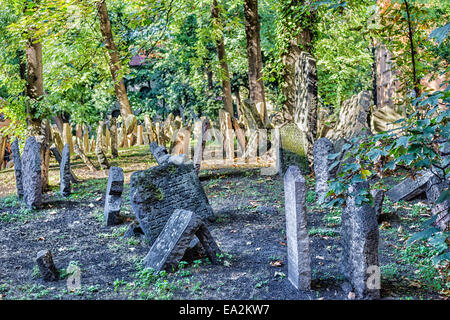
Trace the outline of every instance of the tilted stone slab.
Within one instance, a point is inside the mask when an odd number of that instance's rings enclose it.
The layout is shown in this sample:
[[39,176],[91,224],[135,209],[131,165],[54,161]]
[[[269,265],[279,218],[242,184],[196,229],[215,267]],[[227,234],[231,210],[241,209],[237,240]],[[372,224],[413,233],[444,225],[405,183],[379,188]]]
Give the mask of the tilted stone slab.
[[286,231],[288,255],[288,278],[295,288],[302,290],[309,290],[311,287],[311,262],[309,246],[309,240],[306,216],[306,182],[298,167],[290,166],[286,172],[284,179],[285,205],[286,221]]
[[361,189],[369,190],[369,184],[367,181],[350,185],[349,190],[350,196],[347,196],[346,205],[342,213],[341,235],[342,253],[342,270],[345,282],[350,285],[350,289],[355,293],[357,299],[378,299],[380,296],[380,288],[375,286],[368,286],[369,278],[373,273],[372,268],[379,268],[379,256],[378,252],[379,232],[375,208],[366,202],[361,206],[357,205],[352,194],[357,194]]
[[38,252],[38,253],[35,260],[37,264],[42,277],[44,281],[55,281],[59,280],[59,274],[58,270],[54,264],[52,255],[50,251],[48,250],[42,250]]
[[16,188],[18,197],[22,198],[24,194],[22,178],[22,160],[20,155],[19,144],[17,139],[15,139],[12,144],[11,146],[11,150],[13,158],[15,175],[16,183]]
[[121,205],[121,196],[123,192],[124,186],[124,176],[122,168],[118,167],[110,167],[109,172],[107,188],[106,192],[104,212],[105,222],[107,226],[115,225],[119,223],[119,216]]
[[151,268],[155,271],[165,270],[170,272],[176,268],[186,252],[190,247],[192,240],[197,237],[204,249],[206,254],[212,263],[217,263],[217,254],[221,253],[215,241],[201,218],[192,212],[185,210],[178,209],[173,212],[162,231],[152,246],[149,252],[145,258],[144,264],[147,268]]
[[178,165],[170,163],[163,164],[143,171],[137,171],[132,174],[130,178],[130,201],[138,221],[144,232],[147,239],[152,243],[158,236],[171,214],[177,209],[182,209],[189,210],[194,212],[203,219],[214,220],[214,214],[198,177],[192,164],[182,164]]
[[71,193],[71,179],[72,179],[70,163],[70,148],[69,144],[65,144],[62,154],[61,158],[60,169],[60,193],[65,197],[69,196]]
[[37,209],[41,207],[42,203],[42,184],[41,165],[40,146],[34,137],[27,138],[22,156],[22,182],[24,189],[24,201],[26,205],[30,209]]
[[424,170],[417,173],[414,181],[411,177],[404,180],[386,192],[387,197],[394,202],[405,200],[407,201],[412,199],[422,193],[426,190],[426,185],[429,180],[433,175],[432,171],[427,170],[427,171]]

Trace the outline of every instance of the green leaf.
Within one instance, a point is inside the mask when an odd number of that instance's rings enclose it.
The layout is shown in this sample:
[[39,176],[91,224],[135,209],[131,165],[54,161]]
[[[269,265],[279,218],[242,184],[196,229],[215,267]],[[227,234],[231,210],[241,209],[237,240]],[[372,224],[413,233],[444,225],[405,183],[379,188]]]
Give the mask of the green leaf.
[[437,228],[435,227],[431,227],[419,232],[418,232],[414,234],[408,239],[407,244],[410,245],[414,242],[418,240],[423,239],[424,240],[429,238],[437,232],[441,231]]

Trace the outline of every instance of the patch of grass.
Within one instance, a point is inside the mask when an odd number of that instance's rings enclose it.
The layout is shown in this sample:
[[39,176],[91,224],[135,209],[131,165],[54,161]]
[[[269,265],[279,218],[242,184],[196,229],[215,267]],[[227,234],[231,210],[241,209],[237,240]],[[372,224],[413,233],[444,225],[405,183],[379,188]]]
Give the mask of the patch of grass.
[[333,237],[337,237],[339,234],[336,230],[328,228],[324,228],[318,227],[320,228],[313,228],[309,230],[309,236],[316,236],[314,235]]
[[313,190],[308,190],[306,196],[306,203],[314,203],[316,200],[316,192]]
[[25,207],[20,207],[20,209],[12,211],[8,211],[0,213],[0,221],[3,222],[11,223],[16,222],[22,222],[31,220],[36,219],[42,215],[42,212],[41,212],[34,210],[29,209]]

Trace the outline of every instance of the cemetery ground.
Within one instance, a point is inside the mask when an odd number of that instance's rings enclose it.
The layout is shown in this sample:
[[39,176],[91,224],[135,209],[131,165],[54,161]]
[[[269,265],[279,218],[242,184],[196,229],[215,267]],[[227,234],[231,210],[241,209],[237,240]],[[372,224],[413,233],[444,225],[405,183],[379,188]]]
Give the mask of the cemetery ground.
[[[13,168],[0,173],[0,299],[262,299],[304,299],[309,300],[348,299],[348,293],[341,290],[343,279],[340,270],[340,210],[323,208],[316,204],[313,177],[307,176],[307,217],[311,245],[312,291],[299,292],[288,282],[287,273],[283,179],[279,176],[262,176],[258,167],[240,166],[221,168],[208,168],[201,170],[199,176],[217,219],[208,225],[222,252],[219,265],[211,265],[205,257],[194,257],[188,262],[181,262],[178,269],[168,273],[162,272],[156,275],[142,267],[142,261],[151,246],[141,237],[122,238],[134,216],[129,200],[129,179],[132,172],[157,165],[148,147],[141,146],[120,151],[120,157],[112,161],[112,165],[122,167],[125,175],[125,187],[121,212],[126,218],[123,224],[113,227],[105,227],[103,209],[108,176],[106,171],[89,172],[79,158],[72,157],[72,170],[81,182],[72,185],[72,193],[67,199],[59,195],[59,167],[56,162],[51,162],[50,181],[53,190],[45,194],[43,209],[36,211],[27,210],[16,197]],[[407,246],[406,241],[411,234],[421,230],[421,226],[431,215],[424,200],[394,203],[385,200],[380,228],[381,299],[447,299],[450,295],[447,269],[436,269],[431,262],[432,252],[423,241]],[[61,280],[54,282],[44,282],[35,261],[36,253],[44,249],[50,249],[55,263],[60,272]],[[81,288],[71,291],[66,283],[70,276],[67,270],[70,265],[77,265],[81,270]],[[389,185],[399,181],[402,177],[395,177],[385,183]]]

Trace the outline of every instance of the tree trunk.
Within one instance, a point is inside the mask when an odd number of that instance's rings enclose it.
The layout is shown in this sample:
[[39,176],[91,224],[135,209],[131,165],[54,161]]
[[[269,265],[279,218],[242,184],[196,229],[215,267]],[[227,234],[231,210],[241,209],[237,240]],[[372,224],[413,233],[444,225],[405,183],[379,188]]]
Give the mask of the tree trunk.
[[250,98],[256,105],[262,121],[266,126],[267,122],[267,112],[265,100],[264,87],[262,76],[262,56],[260,42],[260,26],[258,12],[258,0],[244,0],[245,28],[247,44],[248,72]]
[[[224,38],[222,34],[216,41],[218,57],[223,74],[222,75],[222,88],[223,94],[224,108],[231,116],[233,120],[233,129],[235,130],[237,139],[240,146],[243,151],[245,148],[245,135],[241,128],[237,124],[237,122],[234,118],[234,113],[232,101],[232,93],[230,81],[230,77],[225,48]],[[218,6],[217,0],[213,0],[211,6],[211,17],[214,24],[221,24],[223,23],[220,16],[220,9]]]
[[41,117],[36,115],[37,110],[33,107],[42,97],[44,93],[43,85],[42,50],[42,44],[33,40],[35,39],[29,39],[27,44],[26,55],[26,79],[27,81],[26,92],[31,101],[31,107],[27,110],[28,124],[28,134],[35,137],[40,146],[42,181],[42,191],[44,192],[48,191],[48,185],[49,181],[48,177],[50,152],[49,146],[50,142],[50,130],[48,122],[43,122]]
[[112,78],[114,82],[114,86],[116,95],[118,101],[121,114],[124,121],[132,112],[123,78],[121,74],[121,64],[118,51],[114,42],[112,31],[106,4],[105,0],[103,0],[97,4],[97,8],[100,21],[100,29],[105,46],[108,51],[109,56],[110,60],[109,62]]

